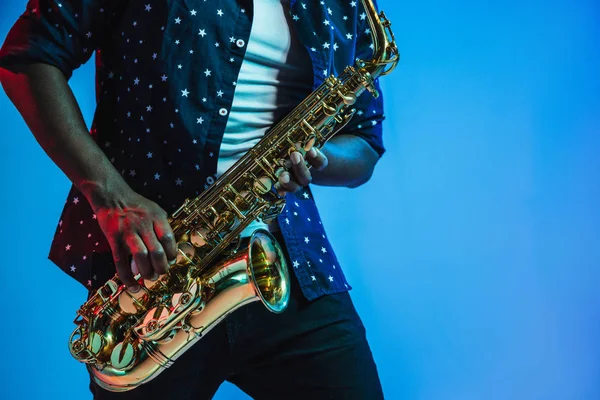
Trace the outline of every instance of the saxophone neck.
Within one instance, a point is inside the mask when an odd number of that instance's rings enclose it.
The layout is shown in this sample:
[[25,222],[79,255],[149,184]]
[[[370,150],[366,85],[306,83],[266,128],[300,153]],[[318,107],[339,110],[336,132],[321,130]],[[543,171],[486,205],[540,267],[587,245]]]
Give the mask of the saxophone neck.
[[396,66],[400,59],[400,55],[395,42],[395,38],[391,28],[391,23],[387,18],[383,12],[378,13],[372,0],[361,0],[365,10],[373,41],[373,56],[371,60],[367,61],[361,60],[359,63],[362,69],[367,71],[373,79],[389,74]]

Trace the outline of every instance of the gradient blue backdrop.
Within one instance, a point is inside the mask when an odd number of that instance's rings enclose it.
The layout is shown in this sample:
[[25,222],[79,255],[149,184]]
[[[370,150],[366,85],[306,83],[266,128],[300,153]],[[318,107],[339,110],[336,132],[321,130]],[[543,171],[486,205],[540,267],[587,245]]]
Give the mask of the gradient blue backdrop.
[[[352,295],[365,324],[388,399],[457,400],[465,399],[600,400],[600,278],[600,179],[600,27],[600,4],[594,0],[517,1],[489,2],[472,0],[403,2],[378,0],[393,22],[403,59],[396,72],[382,81],[387,102],[386,142],[388,150],[369,183],[355,190],[324,188],[315,189],[328,232],[354,289]],[[85,290],[46,260],[48,247],[68,188],[68,181],[42,151],[4,94],[0,94],[1,247],[4,263],[0,284],[2,298],[0,399],[89,398],[85,369],[71,358],[66,348],[75,311],[85,298]],[[77,72],[71,82],[89,124],[94,107],[92,62]],[[0,12],[0,39],[4,37],[26,2],[3,0]],[[231,385],[223,385],[216,399],[243,399],[248,398]],[[349,223],[354,214],[360,214],[360,224]]]

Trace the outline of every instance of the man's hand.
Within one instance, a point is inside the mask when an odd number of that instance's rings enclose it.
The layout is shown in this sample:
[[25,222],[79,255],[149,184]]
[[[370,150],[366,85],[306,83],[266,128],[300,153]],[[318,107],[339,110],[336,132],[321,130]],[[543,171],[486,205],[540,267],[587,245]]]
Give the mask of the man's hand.
[[[130,190],[125,196],[120,195],[118,200],[112,200],[100,206],[94,206],[98,222],[110,245],[115,265],[120,279],[132,293],[138,291],[140,287],[134,278],[134,274],[140,273],[143,278],[153,280],[157,279],[159,275],[166,273],[177,257],[177,246],[174,235],[168,222],[168,214],[157,204]],[[133,256],[134,265],[130,263],[130,255]]]
[[276,187],[279,194],[283,195],[287,192],[295,192],[311,183],[326,186],[343,186],[353,188],[361,185],[368,181],[379,158],[377,152],[364,140],[358,136],[347,134],[338,134],[329,140],[320,150],[313,148],[307,152],[304,158],[300,152],[293,152],[285,164],[285,171],[280,174]]
[[296,192],[305,186],[309,185],[312,181],[312,176],[310,167],[314,170],[320,171],[327,167],[329,162],[327,157],[323,152],[318,149],[313,147],[307,152],[304,158],[300,152],[293,152],[290,157],[289,163],[285,165],[289,168],[279,175],[279,179],[276,185],[279,194],[283,195],[287,192]]

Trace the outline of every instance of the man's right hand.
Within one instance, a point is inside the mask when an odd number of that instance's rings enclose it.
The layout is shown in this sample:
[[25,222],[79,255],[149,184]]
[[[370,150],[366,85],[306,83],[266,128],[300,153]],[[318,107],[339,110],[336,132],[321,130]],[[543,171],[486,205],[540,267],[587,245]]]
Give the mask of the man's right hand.
[[168,270],[170,260],[176,259],[177,249],[173,234],[167,219],[167,213],[156,204],[134,192],[127,184],[88,131],[80,109],[64,75],[57,67],[41,63],[13,65],[10,71],[0,68],[0,83],[25,120],[43,149],[89,201],[96,215],[102,230],[110,244],[119,278],[133,291],[139,290],[129,258],[131,254],[139,272],[145,279],[152,279]]
[[[157,279],[159,275],[165,274],[177,256],[177,247],[173,232],[168,221],[168,214],[156,203],[128,189],[125,194],[120,193],[117,199],[102,200],[102,205],[92,204],[95,211],[98,222],[110,245],[117,272],[121,281],[127,286],[129,291],[135,292],[141,288],[133,276],[139,272],[143,278],[153,280]],[[135,269],[130,261],[130,254],[133,258]]]

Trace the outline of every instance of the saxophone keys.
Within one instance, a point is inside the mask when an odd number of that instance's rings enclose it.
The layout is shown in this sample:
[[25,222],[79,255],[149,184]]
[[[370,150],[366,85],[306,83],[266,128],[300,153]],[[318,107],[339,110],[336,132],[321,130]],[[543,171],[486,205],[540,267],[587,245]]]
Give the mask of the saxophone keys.
[[178,244],[178,253],[176,259],[176,264],[180,266],[185,266],[191,264],[195,255],[196,251],[195,247],[191,243],[187,242],[183,242]]
[[233,229],[239,224],[239,222],[233,212],[227,211],[223,211],[215,220],[215,230],[221,232],[219,231],[224,231],[228,230]]
[[146,288],[142,287],[138,292],[132,293],[126,290],[122,291],[118,297],[117,302],[120,308],[123,313],[132,315],[143,311],[147,308],[145,306],[147,302],[148,298],[148,293]]
[[136,357],[136,351],[132,344],[128,342],[126,343],[120,341],[114,348],[111,354],[111,365],[115,368],[121,370],[125,370],[132,365]]
[[263,176],[256,179],[255,178],[254,185],[254,190],[261,195],[266,193],[272,190],[273,186],[273,182],[272,179],[266,176]]
[[200,295],[201,288],[201,284],[198,283],[198,281],[194,281],[189,287],[186,292],[180,292],[173,294],[171,300],[171,304],[175,313],[177,313],[186,307],[195,299]]
[[106,344],[106,340],[102,334],[101,332],[92,332],[89,337],[88,346],[89,351],[94,355],[98,355],[102,350]]
[[254,204],[255,204],[257,199],[246,190],[244,190],[239,192],[239,195],[235,198],[233,202],[236,207],[241,211],[245,212],[251,209]]
[[357,97],[355,93],[351,93],[345,94],[340,91],[338,91],[339,96],[340,96],[344,103],[345,104],[350,106],[355,104],[357,100]]
[[308,139],[304,142],[303,148],[305,152],[307,152],[311,150],[314,146],[316,142],[316,135],[312,134],[314,135],[310,135]]
[[153,334],[164,326],[170,314],[168,309],[160,306],[152,309],[147,312],[144,320],[141,325],[142,326],[142,330],[146,335]]
[[196,226],[198,227],[195,227],[191,234],[190,239],[191,242],[194,247],[200,248],[208,244],[208,239],[209,229],[200,226]]

